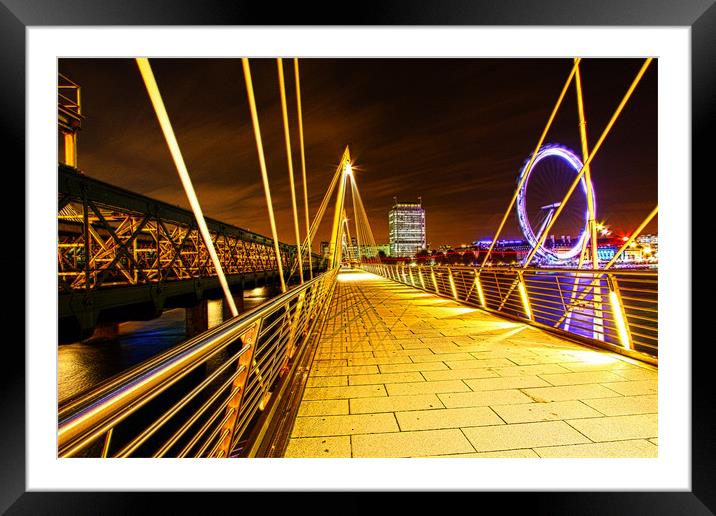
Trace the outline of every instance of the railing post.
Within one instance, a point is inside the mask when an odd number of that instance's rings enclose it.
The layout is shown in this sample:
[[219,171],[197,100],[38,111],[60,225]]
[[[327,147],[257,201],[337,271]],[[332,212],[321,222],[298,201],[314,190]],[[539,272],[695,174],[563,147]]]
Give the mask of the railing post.
[[451,267],[448,267],[448,274],[449,282],[454,299],[457,301],[458,297],[454,280]]
[[622,301],[621,296],[616,278],[610,273],[607,278],[609,289],[609,297],[614,319],[617,329],[620,342],[625,349],[633,349],[633,343]]
[[298,326],[305,298],[305,291],[299,294],[294,314],[292,319],[288,343],[287,344],[287,353],[283,364],[282,369],[287,366],[288,362],[295,354],[295,347],[296,335],[298,332]]
[[475,272],[475,283],[479,298],[481,305],[483,308],[487,308],[483,291],[480,279],[480,275],[479,272]]
[[228,417],[221,430],[222,439],[219,447],[217,451],[221,457],[228,457],[231,451],[231,444],[235,433],[238,420],[238,416],[245,391],[245,387],[252,368],[254,353],[257,346],[257,340],[260,328],[261,321],[257,321],[241,335],[240,342],[249,349],[240,356],[237,368],[243,370],[233,382],[231,392],[237,389],[239,389],[233,397],[228,403],[226,409]]
[[533,316],[527,291],[523,276],[522,271],[517,271],[518,278],[517,279],[518,283],[518,287],[521,297],[525,313],[528,319],[533,320]]

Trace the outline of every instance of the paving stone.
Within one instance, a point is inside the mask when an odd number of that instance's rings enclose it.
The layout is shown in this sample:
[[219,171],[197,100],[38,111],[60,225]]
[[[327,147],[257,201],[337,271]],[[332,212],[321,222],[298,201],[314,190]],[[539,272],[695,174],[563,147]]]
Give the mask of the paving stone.
[[375,357],[363,358],[349,359],[347,366],[364,366],[375,365],[379,366],[383,365],[402,364],[413,364],[412,360],[407,356],[399,356],[395,357]]
[[620,396],[620,394],[601,385],[597,384],[586,384],[584,385],[563,386],[557,387],[527,388],[523,389],[524,393],[532,398],[537,402],[563,401],[570,400],[582,400],[598,398],[616,397]]
[[561,446],[533,448],[539,457],[558,458],[654,458],[658,456],[658,447],[651,443],[645,440],[627,440],[629,441],[608,442]]
[[573,372],[562,374],[540,374],[539,376],[554,386],[605,383],[610,382],[622,381],[623,378],[609,371],[594,371],[592,372]]
[[657,394],[658,390],[658,382],[655,380],[640,380],[638,381],[628,381],[608,383],[603,383],[602,385],[616,392],[625,396],[633,396],[640,395]]
[[402,412],[396,412],[395,415],[398,421],[401,431],[423,430],[468,427],[473,426],[496,425],[504,424],[503,420],[498,417],[489,407],[470,407],[468,408],[459,408]]
[[463,433],[455,428],[446,430],[437,430],[361,435],[352,435],[352,445],[353,457],[416,457],[437,456],[449,454],[474,452],[474,449]]
[[657,413],[658,409],[658,397],[655,395],[645,395],[643,396],[629,396],[600,399],[594,399],[584,400],[584,403],[597,410],[603,414],[608,416],[629,415],[649,413]]
[[462,428],[463,431],[477,452],[529,448],[547,446],[577,444],[590,442],[587,438],[563,421],[552,421],[495,426]]
[[404,383],[388,384],[385,386],[390,396],[409,395],[433,393],[458,392],[471,390],[466,384],[459,380],[445,380],[447,381],[426,382],[428,381],[409,383]]
[[448,368],[443,362],[434,362],[412,363],[408,364],[399,364],[379,365],[380,373],[387,373],[410,372],[417,371],[431,371],[448,370]]
[[507,424],[542,421],[561,420],[574,418],[595,417],[599,417],[603,415],[592,408],[579,401],[563,401],[559,402],[535,403],[528,404],[510,405],[499,405],[492,408]]
[[476,359],[472,357],[469,359],[463,360],[447,361],[446,364],[453,369],[467,369],[484,368],[507,367],[516,365],[507,358],[492,358]]
[[658,380],[658,371],[644,368],[637,367],[628,368],[618,369],[613,371],[615,374],[628,380]]
[[429,349],[435,354],[440,354],[461,353],[468,352],[468,349],[464,349],[454,344],[432,344]]
[[325,357],[331,357],[329,358],[320,358],[320,355],[317,355],[313,362],[312,368],[316,368],[339,367],[344,367],[348,365],[346,359],[341,357],[340,355],[345,355],[345,353],[332,353],[327,355],[322,355]]
[[407,350],[402,349],[398,350],[391,350],[387,351],[379,350],[374,350],[373,355],[378,358],[383,357],[412,357],[420,355],[433,355],[433,352],[428,348],[420,348]]
[[505,450],[493,452],[468,453],[464,454],[455,454],[440,456],[442,458],[539,458],[539,455],[531,449],[518,449],[516,450]]
[[348,385],[348,376],[331,376],[317,377],[313,377],[309,377],[306,384],[307,387],[325,387],[344,386]]
[[537,376],[516,376],[514,377],[504,377],[480,379],[468,379],[464,381],[473,391],[481,391],[509,389],[548,386],[549,384]]
[[476,392],[444,393],[438,394],[438,397],[447,408],[486,406],[493,406],[509,404],[534,403],[534,400],[520,391],[515,389],[511,390],[503,390]]
[[594,441],[608,441],[645,438],[653,438],[658,437],[658,419],[656,414],[642,414],[640,415],[614,416],[589,419],[583,419],[567,420],[569,424]]
[[351,447],[350,436],[334,437],[302,438],[291,439],[284,454],[285,458],[321,458],[325,457],[342,458],[351,458]]
[[431,353],[430,355],[426,354],[418,355],[411,355],[411,359],[416,363],[423,362],[428,362],[437,361],[444,362],[449,365],[449,360],[468,360],[472,358],[468,353],[457,353],[435,354]]
[[303,400],[300,405],[298,413],[298,416],[338,415],[347,414],[349,413],[349,400],[345,399],[339,400],[315,401]]
[[362,374],[373,374],[378,373],[377,367],[373,365],[369,366],[362,366],[330,367],[321,368],[317,367],[312,368],[310,374],[312,376],[342,376]]
[[562,357],[549,357],[537,355],[520,355],[510,354],[509,359],[517,365],[531,365],[544,364],[557,363],[563,366],[565,361]]
[[419,395],[391,396],[370,398],[355,398],[350,400],[350,413],[354,414],[404,411],[434,409],[441,409],[445,407],[435,394],[421,394]]
[[424,371],[422,373],[426,380],[431,381],[458,379],[491,378],[499,376],[495,372],[487,368],[481,368],[479,369],[462,369],[438,371]]
[[381,414],[362,414],[304,417],[297,417],[293,428],[291,437],[312,437],[346,435],[365,433],[378,433],[399,431],[396,420],[392,413],[383,413]]
[[536,365],[501,367],[492,368],[500,376],[506,377],[513,376],[527,376],[548,374],[555,373],[564,373],[569,371],[557,364],[538,364]]
[[606,355],[597,362],[568,362],[559,365],[564,368],[574,372],[581,372],[607,370],[612,371],[618,374],[618,371],[624,369],[633,369],[637,367],[623,360],[612,356]]
[[417,382],[424,381],[424,379],[420,372],[407,372],[403,373],[390,373],[380,374],[358,375],[353,375],[349,376],[349,385],[355,385],[382,384],[394,383]]
[[335,399],[367,397],[386,396],[387,394],[383,385],[366,385],[362,386],[332,387],[308,388],[305,389],[303,397],[304,400],[324,400]]

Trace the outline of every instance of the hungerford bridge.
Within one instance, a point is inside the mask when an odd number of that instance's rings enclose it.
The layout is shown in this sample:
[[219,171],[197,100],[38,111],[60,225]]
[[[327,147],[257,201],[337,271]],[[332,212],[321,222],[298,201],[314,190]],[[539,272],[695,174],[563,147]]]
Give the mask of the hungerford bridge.
[[[569,87],[576,88],[582,157],[573,168],[574,181],[531,236],[532,250],[519,267],[496,266],[487,259],[478,267],[381,263],[346,147],[313,222],[309,221],[298,61],[294,63],[305,216],[297,207],[282,59],[277,59],[296,244],[282,244],[278,239],[248,58],[242,62],[272,236],[265,237],[204,217],[148,59],[136,60],[192,210],[184,210],[92,179],[77,169],[77,133],[82,121],[80,87],[65,77],[59,77],[59,126],[65,140],[65,163],[59,166],[58,252],[60,339],[77,339],[143,312],[146,319],[168,307],[197,305],[207,289],[220,289],[225,299],[226,321],[212,328],[201,327],[201,315],[189,310],[199,322],[191,338],[59,405],[58,410],[58,456],[66,457],[652,457],[657,455],[657,373],[658,339],[657,272],[613,269],[618,257],[657,213],[656,207],[608,263],[600,263],[596,255],[596,227],[590,165],[650,63],[647,58],[594,145],[588,149],[580,77],[580,58],[576,59],[492,241],[496,242],[514,207],[520,217],[521,192]],[[543,242],[576,189],[588,200],[583,236],[578,243],[578,267],[530,265],[549,251]],[[259,307],[241,313],[234,296],[245,286],[273,284],[280,293]],[[331,241],[325,257],[310,253],[313,238],[333,198]],[[350,197],[358,254],[349,257],[350,242],[346,197]]]

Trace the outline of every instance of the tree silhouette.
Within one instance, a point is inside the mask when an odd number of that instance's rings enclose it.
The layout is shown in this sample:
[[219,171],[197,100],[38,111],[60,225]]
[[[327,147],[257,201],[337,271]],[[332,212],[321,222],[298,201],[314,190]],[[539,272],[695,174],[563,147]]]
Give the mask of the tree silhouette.
[[487,250],[483,249],[480,249],[477,254],[476,261],[477,265],[483,265],[487,256]]

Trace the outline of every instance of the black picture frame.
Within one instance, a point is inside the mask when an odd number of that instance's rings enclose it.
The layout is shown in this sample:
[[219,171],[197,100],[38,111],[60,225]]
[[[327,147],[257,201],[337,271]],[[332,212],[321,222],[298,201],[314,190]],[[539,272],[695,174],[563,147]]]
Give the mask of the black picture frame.
[[[644,0],[533,0],[391,1],[336,4],[332,10],[321,3],[299,2],[273,5],[265,2],[206,0],[0,0],[0,59],[3,75],[0,105],[3,157],[18,158],[5,162],[5,198],[11,197],[21,204],[13,213],[24,213],[25,175],[25,105],[25,31],[28,26],[201,25],[426,25],[681,26],[691,27],[692,119],[692,169],[714,173],[710,161],[716,113],[716,9],[713,0],[664,1]],[[25,352],[18,339],[6,340],[0,377],[2,420],[0,427],[0,510],[12,514],[139,514],[152,511],[153,502],[161,503],[161,513],[211,513],[219,510],[220,504],[229,503],[235,513],[245,502],[246,493],[170,493],[26,492],[25,390]],[[705,349],[711,343],[703,340],[702,347],[692,346],[692,490],[688,492],[584,492],[479,493],[481,505],[493,497],[498,506],[551,514],[714,514],[716,510],[716,440],[713,436],[714,404],[711,400],[710,365]],[[1,313],[5,331],[20,327],[24,343],[25,297],[25,277],[29,273],[23,256],[0,254],[4,269],[22,267],[24,273],[5,275],[5,297],[13,300]],[[362,493],[353,492],[343,498],[344,512],[365,512],[374,506]],[[282,496],[275,493],[271,502],[305,507],[305,492]],[[13,234],[21,230],[26,241],[24,217],[13,218]],[[405,501],[425,505],[423,494],[415,493]],[[48,343],[47,352],[54,352],[54,343]],[[682,342],[686,350],[692,342]]]

